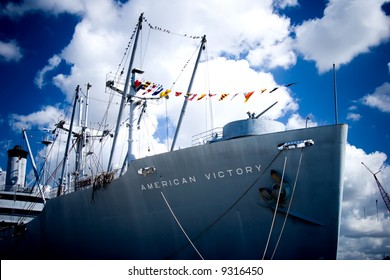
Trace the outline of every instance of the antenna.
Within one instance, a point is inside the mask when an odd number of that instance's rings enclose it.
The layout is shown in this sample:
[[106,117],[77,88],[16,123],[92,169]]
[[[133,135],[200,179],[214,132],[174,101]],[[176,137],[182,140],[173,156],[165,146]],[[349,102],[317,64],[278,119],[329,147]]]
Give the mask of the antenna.
[[337,106],[338,108],[337,101],[337,93],[336,78],[336,74],[335,65],[333,62],[333,70],[334,86],[334,98],[335,114],[335,124],[338,124],[338,110]]

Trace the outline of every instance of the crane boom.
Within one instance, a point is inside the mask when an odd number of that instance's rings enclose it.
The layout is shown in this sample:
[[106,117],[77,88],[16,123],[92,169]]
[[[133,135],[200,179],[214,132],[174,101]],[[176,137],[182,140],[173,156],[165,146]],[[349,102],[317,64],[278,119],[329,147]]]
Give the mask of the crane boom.
[[388,210],[390,213],[390,199],[389,195],[385,190],[379,181],[376,175],[379,172],[375,173],[374,173],[362,162],[363,165],[367,168],[370,173],[372,173],[376,182],[381,195]]

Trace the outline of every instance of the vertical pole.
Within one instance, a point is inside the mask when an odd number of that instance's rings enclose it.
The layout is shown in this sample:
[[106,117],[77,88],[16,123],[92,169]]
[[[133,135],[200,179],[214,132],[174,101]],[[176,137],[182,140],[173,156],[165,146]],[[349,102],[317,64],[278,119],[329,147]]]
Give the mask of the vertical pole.
[[[171,148],[171,151],[175,150],[174,149],[178,134],[181,127],[181,125],[186,109],[188,101],[188,96],[186,93],[185,97],[178,123],[173,140]],[[192,75],[187,92],[188,93],[190,93],[192,88],[192,86],[195,76],[199,62],[201,54],[204,48],[204,46],[206,42],[206,36],[205,34],[202,38],[200,49],[197,58]]]
[[[28,139],[27,134],[25,129],[23,129],[23,137],[25,140],[28,151],[33,169],[36,180],[36,184],[37,184],[41,195],[44,203],[45,204],[46,202],[43,191],[41,188],[40,183],[40,179],[39,175],[34,158],[32,155],[32,153],[30,145]],[[33,192],[33,191],[35,184],[30,191]]]
[[83,99],[81,95],[78,101],[79,105],[79,110],[78,125],[81,129],[81,131],[78,135],[76,140],[77,144],[76,150],[75,165],[75,180],[77,180],[79,176],[79,174],[81,167],[82,162],[83,142],[82,126],[83,116]]
[[92,86],[91,84],[87,83],[87,87],[85,100],[85,104],[84,115],[82,125],[82,141],[81,160],[81,170],[78,172],[80,172],[81,178],[83,178],[85,171],[84,169],[85,165],[85,157],[83,153],[85,151],[83,151],[87,141],[87,137],[86,132],[88,125],[88,120],[89,100],[89,90]]
[[337,94],[336,77],[335,64],[333,64],[333,70],[334,86],[334,98],[335,114],[335,124],[338,124],[338,110],[337,106],[338,108],[337,101]]
[[64,157],[63,162],[62,170],[59,184],[57,192],[57,196],[60,196],[62,193],[62,182],[64,178],[65,170],[66,165],[68,160],[68,152],[72,134],[73,125],[76,108],[77,103],[79,96],[79,84],[76,88],[76,93],[74,101],[73,109],[72,114],[69,131],[68,132],[68,136],[66,144]]
[[113,166],[112,165],[112,161],[116,146],[122,115],[126,102],[129,89],[130,80],[131,80],[132,67],[138,42],[139,32],[142,28],[143,13],[141,13],[140,17],[139,17],[137,29],[134,43],[132,53],[130,60],[124,88],[122,95],[121,103],[116,126],[113,142],[108,165],[108,171],[112,171]]

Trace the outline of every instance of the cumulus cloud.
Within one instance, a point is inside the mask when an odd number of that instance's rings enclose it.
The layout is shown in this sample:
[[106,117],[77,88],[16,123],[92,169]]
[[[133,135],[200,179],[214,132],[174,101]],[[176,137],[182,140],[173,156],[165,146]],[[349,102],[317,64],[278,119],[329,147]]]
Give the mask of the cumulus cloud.
[[375,0],[371,1],[359,0],[352,1],[348,0],[331,0],[327,5],[322,18],[309,20],[300,25],[295,28],[296,38],[296,46],[300,53],[302,53],[305,59],[315,61],[318,71],[323,72],[331,69],[333,62],[337,65],[345,64],[349,62],[358,55],[369,51],[371,47],[377,46],[389,38],[390,34],[390,17],[386,16],[381,7],[387,0]]
[[281,41],[276,44],[267,46],[262,48],[256,48],[249,51],[247,58],[250,63],[255,66],[266,66],[270,68],[275,68],[279,66],[284,67],[282,68],[288,69],[292,65],[296,64],[296,55],[293,49],[293,40],[290,38],[285,38]]
[[308,127],[313,127],[318,126],[318,124],[315,120],[314,122],[314,116],[310,114],[304,118],[297,113],[295,113],[290,116],[286,125],[286,129],[289,130],[294,129],[298,129]]
[[[91,96],[91,107],[95,108],[89,117],[95,122],[102,122],[102,114],[107,104],[97,100],[107,100],[108,96],[104,89],[104,83],[109,73],[115,74],[132,31],[140,12],[146,11],[145,15],[150,23],[179,34],[203,35],[207,34],[208,43],[200,64],[194,88],[195,92],[210,92],[220,93],[224,91],[232,92],[258,90],[265,88],[271,89],[278,86],[270,72],[252,70],[257,67],[263,68],[288,67],[296,62],[289,30],[290,24],[288,19],[275,13],[272,0],[258,2],[248,1],[244,3],[227,2],[222,6],[213,1],[195,1],[188,3],[178,1],[175,5],[175,12],[160,13],[173,3],[166,1],[153,2],[154,9],[150,9],[151,1],[132,1],[120,6],[110,1],[103,1],[98,5],[89,1],[83,2],[82,18],[76,27],[71,42],[58,54],[54,55],[45,67],[37,74],[36,83],[41,87],[44,83],[45,74],[56,66],[60,59],[72,67],[69,74],[58,73],[53,79],[54,84],[66,93],[68,101],[72,99],[76,85],[89,83],[93,85]],[[144,24],[141,46],[146,46],[136,58],[137,68],[141,60],[145,79],[170,87],[177,78],[186,62],[193,54],[200,40],[192,40],[178,36],[170,36],[154,30],[148,31],[148,26]],[[199,132],[213,126],[219,126],[235,118],[247,118],[246,111],[259,112],[278,100],[278,104],[267,113],[267,117],[275,119],[298,109],[297,101],[293,99],[288,89],[281,87],[273,94],[253,95],[250,102],[224,102],[224,104],[212,101],[213,119],[202,109],[208,101],[190,104],[187,113],[192,119],[185,119],[187,126]],[[182,98],[171,97],[167,105],[169,122],[175,125],[182,105]],[[186,91],[194,60],[193,58],[175,85],[174,90]],[[163,124],[156,121],[165,118],[165,109],[148,107],[160,132]],[[110,129],[114,129],[113,121],[120,97],[113,95],[111,109],[108,115]],[[57,14],[61,9],[68,12],[72,9],[59,5],[55,5]],[[183,139],[191,137],[189,129],[182,129]],[[200,127],[205,117],[209,127]],[[179,146],[188,146],[188,144],[179,140]],[[48,10],[46,1],[41,8]],[[218,15],[213,11],[223,9]],[[233,112],[227,116],[226,111]],[[160,46],[164,41],[164,49]]]
[[12,114],[9,118],[9,124],[11,128],[15,131],[19,133],[24,129],[30,129],[34,127],[40,127],[38,128],[49,127],[53,127],[58,121],[63,113],[61,110],[55,107],[49,105],[44,107],[39,111],[32,113],[28,115],[24,115]]
[[298,0],[276,0],[275,3],[276,6],[281,8],[283,9],[287,7],[293,7],[299,5]]
[[365,95],[361,100],[362,104],[366,105],[370,107],[378,109],[383,112],[388,113],[390,112],[390,83],[386,82],[385,83],[375,89],[375,91],[371,94]]
[[23,56],[22,51],[17,42],[12,40],[13,41],[6,42],[0,41],[0,61],[3,60],[7,62],[9,62],[13,61],[18,62]]
[[38,72],[35,78],[35,84],[40,88],[42,88],[44,84],[44,80],[46,73],[53,70],[60,64],[61,60],[60,56],[56,55],[55,55],[48,60],[48,64],[39,71]]
[[390,181],[390,168],[386,163],[387,158],[386,154],[380,152],[376,152],[368,154],[362,150],[348,143],[346,151],[346,163],[344,177],[344,190],[342,206],[342,211],[340,235],[340,242],[338,259],[382,259],[384,253],[388,255],[390,248],[390,217],[374,179],[373,175],[360,163],[364,162],[373,172],[382,171],[376,175],[387,192]]
[[[1,10],[0,11],[0,16],[7,16],[13,18],[17,18],[22,16],[28,13],[39,11],[41,10],[56,14],[67,12],[72,13],[80,13],[83,9],[83,3],[77,0],[61,1],[40,0],[34,1],[27,1],[10,2],[0,3]],[[99,1],[95,1],[96,3]]]

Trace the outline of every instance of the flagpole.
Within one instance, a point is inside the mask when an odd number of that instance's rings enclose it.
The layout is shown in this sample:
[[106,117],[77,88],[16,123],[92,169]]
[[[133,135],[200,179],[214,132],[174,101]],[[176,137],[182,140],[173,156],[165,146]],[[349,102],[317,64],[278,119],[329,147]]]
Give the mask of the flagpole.
[[333,62],[333,70],[334,86],[334,98],[335,114],[335,124],[338,124],[338,111],[337,106],[338,108],[337,101],[337,93],[336,80],[336,76],[335,65]]
[[[121,102],[116,125],[114,137],[108,164],[108,172],[113,171],[113,166],[112,162],[116,147],[116,144],[119,132],[123,112],[128,96],[132,71],[132,67],[137,47],[138,39],[140,31],[142,28],[143,12],[139,17],[135,37],[133,48],[130,60],[127,74],[124,89],[122,95]],[[132,151],[128,151],[128,154],[125,162],[128,162],[129,153]],[[130,102],[131,100],[131,96],[129,96]],[[131,121],[129,125],[132,125]],[[131,140],[129,138],[129,143]],[[132,104],[129,105],[132,107]]]
[[202,38],[202,39],[199,52],[197,58],[189,85],[182,108],[178,123],[173,140],[171,148],[171,151],[175,150],[174,149],[178,134],[181,127],[181,125],[185,112],[188,102],[188,93],[190,93],[192,88],[193,81],[195,77],[196,72],[200,58],[202,52],[205,44],[206,42],[206,36],[205,34]]

